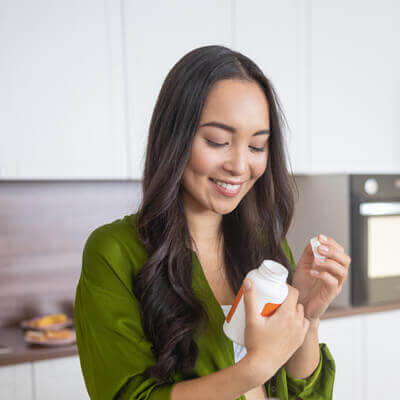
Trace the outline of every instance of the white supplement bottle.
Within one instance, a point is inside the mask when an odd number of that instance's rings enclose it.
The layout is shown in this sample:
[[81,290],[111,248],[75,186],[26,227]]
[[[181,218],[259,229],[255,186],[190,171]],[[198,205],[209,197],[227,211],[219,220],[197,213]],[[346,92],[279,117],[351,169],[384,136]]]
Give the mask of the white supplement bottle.
[[[264,316],[272,315],[275,311],[284,301],[288,294],[288,287],[286,283],[288,275],[288,270],[281,264],[272,260],[264,260],[259,268],[251,270],[247,273],[246,277],[251,279],[256,288],[257,296],[257,308],[260,314]],[[223,326],[223,330],[226,336],[236,343],[245,346],[245,308],[243,294],[243,283],[227,316]]]

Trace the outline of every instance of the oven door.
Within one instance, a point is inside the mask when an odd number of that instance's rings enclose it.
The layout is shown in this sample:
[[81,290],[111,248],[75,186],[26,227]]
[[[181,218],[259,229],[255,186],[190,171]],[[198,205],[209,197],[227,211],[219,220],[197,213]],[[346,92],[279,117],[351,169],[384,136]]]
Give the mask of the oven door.
[[355,269],[352,274],[352,304],[374,304],[383,302],[400,300],[400,201],[392,202],[359,202],[352,211],[352,257]]

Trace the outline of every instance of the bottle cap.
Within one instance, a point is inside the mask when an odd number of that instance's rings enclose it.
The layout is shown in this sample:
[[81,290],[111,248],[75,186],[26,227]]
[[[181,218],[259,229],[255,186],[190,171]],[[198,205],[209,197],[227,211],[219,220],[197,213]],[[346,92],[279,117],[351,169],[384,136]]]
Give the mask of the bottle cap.
[[281,264],[273,260],[268,259],[263,261],[263,262],[259,268],[260,273],[270,280],[277,282],[286,282],[288,275],[288,270]]

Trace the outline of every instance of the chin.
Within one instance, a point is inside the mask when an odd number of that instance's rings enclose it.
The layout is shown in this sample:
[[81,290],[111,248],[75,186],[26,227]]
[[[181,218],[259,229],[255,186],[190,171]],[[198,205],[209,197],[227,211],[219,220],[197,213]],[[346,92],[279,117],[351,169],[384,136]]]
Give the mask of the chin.
[[230,213],[234,211],[237,208],[238,204],[235,204],[234,206],[227,208],[215,208],[214,211],[221,215],[225,215]]

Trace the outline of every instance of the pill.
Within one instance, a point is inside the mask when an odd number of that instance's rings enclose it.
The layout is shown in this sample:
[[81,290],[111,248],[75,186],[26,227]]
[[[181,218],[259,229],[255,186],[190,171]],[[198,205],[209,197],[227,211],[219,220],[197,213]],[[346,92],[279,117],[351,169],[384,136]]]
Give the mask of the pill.
[[310,242],[315,259],[316,258],[323,259],[327,258],[326,257],[319,254],[318,251],[318,246],[322,245],[321,244],[318,239],[319,238],[315,237],[310,239]]

